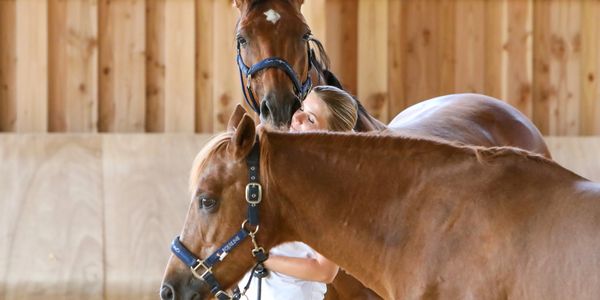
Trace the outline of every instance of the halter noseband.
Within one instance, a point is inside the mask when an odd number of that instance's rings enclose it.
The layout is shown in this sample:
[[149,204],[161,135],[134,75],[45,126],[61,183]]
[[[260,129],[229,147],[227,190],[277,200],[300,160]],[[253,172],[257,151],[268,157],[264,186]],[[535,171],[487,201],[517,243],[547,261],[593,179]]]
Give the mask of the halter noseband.
[[[300,101],[303,101],[312,87],[312,82],[310,74],[313,64],[314,58],[314,54],[307,42],[308,67],[307,78],[302,84],[299,77],[288,62],[280,58],[272,57],[267,58],[249,67],[245,64],[241,55],[240,44],[238,41],[237,46],[237,63],[239,68],[240,80],[245,101],[256,113],[260,115],[260,109],[258,103],[255,99],[251,85],[252,76],[259,71],[269,68],[276,68],[285,72],[292,82],[294,86],[294,92]],[[244,84],[243,80],[245,74],[247,83],[244,91]]]
[[[226,257],[228,253],[238,246],[245,239],[250,235],[253,246],[252,255],[257,263],[253,270],[260,266],[269,257],[264,249],[257,244],[256,239],[256,234],[259,229],[259,215],[258,206],[262,199],[262,188],[259,182],[259,143],[257,139],[250,153],[246,159],[248,167],[249,182],[246,187],[245,191],[246,201],[248,205],[247,219],[242,222],[241,229],[228,240],[220,246],[218,250],[213,253],[207,258],[203,260],[196,256],[182,244],[178,235],[173,241],[171,245],[172,252],[184,263],[188,266],[195,277],[206,282],[209,286],[211,292],[217,299],[221,300],[240,299],[241,295],[237,289],[231,297],[224,291],[212,272],[212,268]],[[256,227],[253,231],[247,229],[246,224]]]

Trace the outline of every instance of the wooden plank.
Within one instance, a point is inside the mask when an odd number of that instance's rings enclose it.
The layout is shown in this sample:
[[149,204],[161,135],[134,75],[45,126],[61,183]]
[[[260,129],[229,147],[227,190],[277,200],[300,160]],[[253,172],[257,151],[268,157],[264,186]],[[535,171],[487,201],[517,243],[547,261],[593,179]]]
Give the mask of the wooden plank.
[[551,21],[550,16],[550,1],[534,1],[534,8],[533,45],[534,69],[533,76],[533,97],[534,101],[533,110],[533,119],[534,123],[543,134],[549,134],[550,130],[550,100],[556,92],[550,83],[550,50],[551,42],[549,29]]
[[196,0],[196,52],[196,101],[195,118],[196,116],[195,129],[196,132],[208,133],[213,132],[213,79],[213,46],[213,33],[214,29],[213,24],[213,5],[214,1]]
[[484,77],[481,75],[485,73],[485,35],[485,27],[483,26],[485,18],[485,2],[477,0],[456,1],[456,32],[454,38],[456,40],[455,47],[455,59],[456,63],[455,72],[455,82],[454,91],[458,93],[483,93],[485,85]]
[[430,65],[435,68],[439,74],[439,89],[436,94],[450,94],[455,92],[456,70],[456,44],[459,43],[456,39],[456,6],[459,1],[449,0],[443,0],[436,6],[438,17],[435,21],[434,25],[436,26],[434,34],[432,34],[432,38],[440,39],[436,43],[438,46],[438,52],[436,61],[434,61],[435,65]]
[[16,132],[46,132],[48,127],[48,33],[47,29],[48,23],[48,6],[46,1],[28,0],[21,0],[16,2],[16,87]]
[[326,37],[327,28],[327,24],[330,20],[326,20],[326,0],[312,0],[308,1],[305,1],[301,8],[301,11],[313,34],[316,38],[321,40],[326,48],[328,47],[328,43]]
[[214,36],[213,43],[213,72],[214,76],[213,87],[213,106],[214,110],[213,121],[213,131],[224,131],[230,116],[236,104],[243,102],[239,80],[239,75],[237,65],[235,61],[236,53],[236,48],[234,35],[236,22],[238,14],[237,10],[233,7],[229,1],[215,1],[213,8],[214,16],[220,16],[213,19]]
[[194,124],[195,68],[194,64],[195,58],[195,19],[194,0],[178,0],[176,1],[167,1],[165,9],[165,44],[167,45],[165,51],[165,97],[169,100],[165,102],[165,131],[170,132],[194,132],[195,122]]
[[500,99],[504,98],[502,87],[504,77],[502,71],[504,35],[506,26],[506,1],[487,1],[485,4],[485,55],[485,81],[484,94]]
[[588,179],[600,183],[600,161],[598,158],[598,153],[600,153],[600,137],[546,137],[545,139],[554,160],[563,166]]
[[455,44],[455,9],[453,1],[407,1],[406,6],[406,54],[405,91],[406,103],[410,105],[443,94],[451,93],[454,89],[455,65],[456,65],[454,52]]
[[146,132],[165,132],[165,127],[165,50],[166,46],[165,41],[165,0],[146,1],[146,80],[146,113],[145,128]]
[[405,76],[405,53],[406,42],[405,31],[406,9],[403,1],[390,1],[388,11],[388,83],[389,105],[389,116],[390,120],[408,106],[406,101],[404,92]]
[[207,140],[207,136],[189,135],[137,135],[133,138],[129,135],[111,135],[104,138],[104,156],[103,165],[105,208],[106,299],[156,299],[157,292],[163,272],[170,254],[167,248],[171,240],[181,229],[189,205],[188,176],[194,157]]
[[98,11],[97,2],[92,0],[71,1],[51,0],[49,4],[49,44],[49,101],[48,105],[49,115],[49,132],[97,132],[98,78],[98,45],[97,41],[98,35],[97,21]]
[[39,135],[0,135],[0,190],[3,194],[0,198],[0,280],[5,286],[5,291],[0,294],[0,298],[8,300],[48,298],[55,299],[103,299],[103,254],[101,170],[101,136]]
[[[332,0],[326,2],[325,14],[326,12],[325,36],[316,38],[324,38],[326,45],[326,49],[330,59],[331,64],[330,68],[343,85],[346,90],[353,94],[357,94],[357,75],[358,53],[358,0]],[[390,6],[394,3],[401,3],[398,1],[391,1]]]
[[145,8],[143,0],[120,1],[100,0],[99,30],[100,42],[100,70],[99,117],[99,132],[136,132],[143,131],[145,127]]
[[549,29],[552,37],[551,40],[550,81],[555,91],[550,98],[550,129],[549,133],[553,135],[577,135],[579,128],[579,103],[581,87],[580,80],[580,74],[581,28],[580,24],[581,12],[581,2],[571,1],[564,2],[551,2],[550,7],[550,11],[551,21]]
[[387,68],[388,52],[388,3],[384,1],[372,0],[359,0],[358,25],[359,23],[358,38],[360,42],[358,46],[358,97],[367,110],[376,118],[385,123],[389,122],[388,93],[388,72]]
[[15,89],[16,73],[16,0],[9,0],[7,1],[0,1],[0,92],[0,132],[7,131],[14,131],[16,119],[16,93]]
[[600,1],[584,1],[582,9],[583,13],[582,24],[582,45],[581,72],[582,88],[580,112],[581,117],[579,131],[579,135],[600,135],[600,59],[598,55],[600,52]]
[[506,27],[503,31],[503,55],[502,72],[503,76],[502,93],[502,99],[518,109],[529,118],[533,117],[532,81],[533,67],[533,62],[532,55],[533,51],[532,36],[533,12],[533,0],[527,1],[507,1],[505,8]]

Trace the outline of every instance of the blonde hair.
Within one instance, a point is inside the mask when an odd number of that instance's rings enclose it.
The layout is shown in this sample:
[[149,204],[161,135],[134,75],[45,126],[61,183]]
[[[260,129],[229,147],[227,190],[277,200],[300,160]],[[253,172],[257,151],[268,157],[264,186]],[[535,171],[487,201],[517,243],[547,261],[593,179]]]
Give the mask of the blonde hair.
[[334,131],[349,131],[353,129],[358,119],[358,106],[355,99],[348,92],[333,86],[323,85],[314,87],[312,90],[327,106],[330,112],[330,115],[327,121],[328,123],[328,129]]

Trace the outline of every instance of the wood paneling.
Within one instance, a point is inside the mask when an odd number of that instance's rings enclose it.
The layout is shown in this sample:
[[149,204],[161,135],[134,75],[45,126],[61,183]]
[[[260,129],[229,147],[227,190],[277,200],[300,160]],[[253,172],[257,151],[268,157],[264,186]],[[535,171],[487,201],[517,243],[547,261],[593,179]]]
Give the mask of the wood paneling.
[[163,132],[165,129],[165,72],[165,50],[166,46],[165,39],[165,0],[157,0],[146,2],[146,72],[146,113],[145,128],[147,132]]
[[212,45],[214,36],[213,17],[213,1],[196,0],[196,95],[196,119],[195,126],[196,132],[208,133],[213,132],[214,123],[213,112],[213,68],[212,63],[213,49]]
[[577,1],[556,2],[550,3],[550,42],[550,53],[549,68],[552,93],[549,100],[550,126],[549,130],[552,134],[563,135],[572,135],[577,134],[579,127],[579,113],[580,85],[581,29],[581,2]]
[[16,80],[15,84],[16,106],[16,123],[15,130],[19,132],[47,132],[48,126],[48,5],[46,1],[28,0],[21,0],[16,2]]
[[[83,132],[213,132],[222,130],[233,107],[243,101],[235,58],[234,28],[238,13],[229,0],[132,0],[126,1],[92,0],[71,1],[61,0],[0,0],[0,131]],[[305,0],[302,10],[316,38],[322,41],[331,60],[331,68],[347,89],[357,96],[375,116],[387,122],[407,106],[440,95],[463,92],[484,93],[510,103],[532,119],[544,134],[561,135],[600,135],[600,28],[600,1],[427,0],[417,1],[383,0]]]
[[16,119],[16,97],[15,93],[16,87],[15,79],[16,51],[16,18],[16,4],[15,0],[9,0],[5,1],[0,1],[0,132],[5,131],[14,131]]
[[582,14],[581,61],[582,65],[580,78],[582,85],[582,89],[580,107],[580,134],[587,135],[600,134],[600,82],[600,34],[597,32],[600,27],[600,1],[584,1],[582,5]]
[[194,86],[195,80],[195,53],[194,49],[195,43],[195,21],[194,0],[181,0],[177,1],[167,1],[165,9],[165,44],[167,45],[165,51],[165,61],[166,65],[165,72],[165,97],[169,100],[165,102],[165,131],[170,132],[194,132],[194,108],[195,90]]
[[545,139],[554,160],[564,167],[586,178],[595,182],[600,182],[600,159],[597,158],[600,151],[600,137],[546,137]]
[[[330,59],[331,65],[331,69],[342,83],[345,89],[356,95],[357,91],[357,65],[352,62],[358,61],[358,0],[332,0],[326,1],[325,14],[325,37],[316,36],[317,39],[324,39],[326,49]],[[399,3],[399,1],[395,1],[390,3]]]
[[237,10],[233,8],[229,1],[215,1],[213,4],[213,15],[219,18],[213,18],[213,25],[214,33],[212,46],[213,48],[213,95],[212,99],[213,103],[213,131],[221,131],[225,129],[231,113],[236,104],[243,102],[243,97],[240,86],[238,68],[235,60],[236,54],[235,31],[238,14]]
[[100,54],[99,132],[139,132],[144,131],[145,125],[145,38],[145,4],[143,0],[120,1],[100,0],[99,18]]
[[53,299],[103,299],[103,280],[104,276],[102,220],[102,156],[99,136],[78,136],[16,135],[0,135],[0,214],[0,281],[6,286],[0,297],[7,300],[48,298]]
[[70,1],[58,0],[50,0],[49,5],[49,99],[48,103],[49,119],[49,132],[93,132],[97,130],[98,80],[98,9],[97,2],[93,0]]
[[358,46],[358,73],[362,75],[358,79],[358,84],[357,93],[358,97],[367,110],[376,118],[385,120],[389,119],[388,98],[388,72],[387,68],[388,54],[388,4],[386,1],[372,0],[359,0],[358,27],[358,38],[360,42]]
[[112,135],[104,137],[103,175],[105,204],[106,290],[106,299],[156,299],[163,271],[170,255],[169,244],[173,237],[181,230],[189,203],[188,176],[194,156],[207,140],[208,136],[180,135],[175,136],[161,135],[157,136],[139,135],[134,138],[129,135]]

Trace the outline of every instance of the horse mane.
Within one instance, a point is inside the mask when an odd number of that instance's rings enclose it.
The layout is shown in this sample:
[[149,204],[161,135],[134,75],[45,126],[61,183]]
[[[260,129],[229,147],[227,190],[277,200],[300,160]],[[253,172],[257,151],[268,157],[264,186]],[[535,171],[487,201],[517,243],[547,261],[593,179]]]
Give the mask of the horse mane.
[[[348,149],[355,148],[360,149],[379,148],[386,145],[391,148],[399,149],[411,149],[421,153],[444,149],[464,154],[471,157],[481,164],[486,165],[492,164],[503,158],[522,158],[539,163],[556,166],[560,166],[558,163],[542,155],[518,148],[507,146],[486,147],[469,145],[457,142],[451,142],[437,138],[408,136],[395,134],[375,134],[367,132],[304,132],[284,133],[272,131],[268,131],[268,134],[263,134],[262,137],[270,136],[275,139],[280,135],[303,135],[307,137],[301,141],[303,145],[315,144],[316,145],[324,145],[324,147],[334,147],[340,149]],[[362,137],[359,144],[356,143],[356,136]],[[326,143],[323,139],[327,139]]]
[[217,135],[210,139],[207,143],[200,151],[196,156],[193,162],[192,167],[190,174],[189,181],[189,190],[193,195],[200,179],[200,170],[203,170],[206,166],[210,158],[223,148],[227,146],[231,140],[233,133],[231,132],[224,132]]
[[[311,51],[314,51],[314,56],[313,64],[317,70],[320,75],[326,75],[325,72],[332,76],[335,80],[339,82],[335,76],[329,71],[330,65],[330,60],[322,44],[318,39],[313,36],[309,37],[309,44],[311,44],[315,47],[311,47]],[[329,84],[326,77],[326,83]]]

